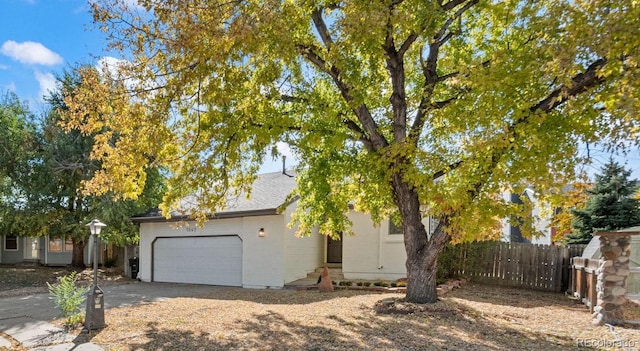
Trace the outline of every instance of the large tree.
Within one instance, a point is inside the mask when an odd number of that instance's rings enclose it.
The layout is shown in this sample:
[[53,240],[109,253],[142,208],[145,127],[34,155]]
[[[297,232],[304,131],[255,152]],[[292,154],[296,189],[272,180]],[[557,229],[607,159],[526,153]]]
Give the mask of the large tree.
[[[199,199],[197,209],[206,213],[222,207],[228,194],[248,190],[270,147],[285,141],[298,155],[298,208],[292,221],[303,235],[316,225],[324,235],[351,230],[346,215],[352,208],[370,213],[375,222],[388,215],[402,225],[407,256],[407,300],[420,303],[437,301],[435,282],[437,256],[448,241],[493,237],[498,219],[519,208],[500,200],[503,190],[521,193],[526,185],[534,185],[541,195],[572,177],[579,143],[606,139],[613,143],[626,138],[637,123],[640,35],[640,5],[615,1],[482,1],[478,0],[300,1],[223,1],[207,0],[139,1],[140,7],[123,0],[97,0],[93,6],[94,21],[110,36],[112,48],[122,50],[121,70],[108,81],[105,74],[66,101],[77,113],[67,126],[106,134],[93,153],[104,166],[91,185],[96,192],[107,190],[135,196],[141,185],[136,176],[150,160],[170,167],[170,186],[163,209],[175,207],[181,197],[195,192]],[[439,218],[435,232],[429,236],[421,222],[427,214]]]
[[23,207],[27,196],[25,192],[26,180],[30,173],[30,168],[28,163],[37,148],[36,125],[34,115],[30,112],[26,103],[21,102],[15,93],[6,92],[0,100],[0,232],[4,231],[10,222],[12,213],[15,209]]
[[[37,122],[33,123],[30,136],[32,142],[14,150],[26,149],[12,157],[21,159],[19,166],[25,169],[11,178],[12,196],[5,196],[1,208],[4,215],[0,227],[0,233],[30,236],[46,235],[69,238],[73,240],[72,266],[84,267],[84,249],[90,234],[86,224],[95,218],[99,218],[109,225],[100,237],[111,243],[124,244],[136,242],[138,235],[137,226],[130,220],[131,216],[158,205],[164,191],[164,180],[158,169],[148,168],[143,171],[150,176],[142,195],[135,200],[119,198],[112,193],[106,193],[98,196],[87,193],[84,188],[84,181],[91,179],[100,167],[100,162],[90,157],[94,142],[94,134],[84,134],[76,130],[65,131],[60,125],[60,115],[67,109],[62,97],[71,94],[81,84],[79,75],[70,70],[57,79],[57,89],[45,97],[49,105],[45,115]],[[5,163],[13,158],[5,158]]]
[[603,166],[599,174],[595,175],[595,182],[592,188],[585,191],[588,197],[583,208],[571,210],[573,217],[572,226],[573,232],[566,236],[567,243],[585,244],[589,242],[596,231],[610,231],[640,225],[640,200],[632,197],[638,188],[637,181],[630,179],[631,171],[626,169],[611,158],[608,163]]

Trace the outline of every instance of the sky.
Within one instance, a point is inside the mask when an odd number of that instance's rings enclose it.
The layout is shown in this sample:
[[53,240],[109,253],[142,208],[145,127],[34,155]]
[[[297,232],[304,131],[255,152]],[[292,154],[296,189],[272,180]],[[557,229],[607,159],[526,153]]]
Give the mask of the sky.
[[[13,92],[22,100],[28,103],[32,112],[37,113],[44,110],[45,105],[43,99],[47,92],[55,88],[55,77],[62,74],[64,70],[83,64],[96,64],[100,59],[113,54],[108,52],[104,34],[93,25],[87,0],[2,0],[0,14],[0,93]],[[260,173],[278,171],[282,170],[282,160],[272,160],[270,155],[260,171]],[[296,159],[285,144],[279,144],[278,148],[287,158],[287,168],[291,168]]]
[[[55,77],[65,70],[80,64],[95,64],[102,58],[111,54],[106,50],[105,36],[93,25],[87,0],[2,0],[2,8],[0,15],[0,95],[10,91],[16,94],[22,100],[28,102],[32,112],[44,111],[43,95],[55,88]],[[633,171],[632,177],[640,179],[640,151],[632,150],[627,156],[614,156],[617,161]],[[585,168],[592,175],[607,161],[610,155],[595,144],[589,148],[589,153],[595,162]],[[260,172],[280,171],[282,167],[282,160],[271,160],[270,155]],[[287,158],[287,165],[291,166],[295,162],[295,156],[285,144],[279,144],[278,148]],[[586,154],[588,148],[582,147],[582,153]]]

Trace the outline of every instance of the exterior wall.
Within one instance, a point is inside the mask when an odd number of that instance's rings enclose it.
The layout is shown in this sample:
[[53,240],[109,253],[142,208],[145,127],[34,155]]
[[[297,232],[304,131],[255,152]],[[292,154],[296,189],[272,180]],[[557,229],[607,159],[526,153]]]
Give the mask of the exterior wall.
[[47,256],[46,260],[45,265],[50,266],[65,266],[70,264],[72,260],[72,252],[51,252],[47,250]]
[[324,262],[325,252],[325,236],[319,235],[316,228],[309,237],[295,237],[295,228],[290,229],[286,227],[291,220],[291,214],[296,208],[295,204],[288,207],[284,214],[283,218],[285,226],[285,283],[288,283],[306,277],[308,273],[312,272],[317,268],[322,266]]
[[536,225],[536,231],[544,234],[540,235],[542,236],[532,237],[530,240],[532,244],[552,245],[552,237],[550,225],[550,216],[552,212],[548,207],[548,205],[537,202],[534,208],[531,215],[537,218]]
[[[534,205],[531,215],[536,219],[535,224],[535,231],[542,234],[531,238],[523,238],[518,227],[516,226],[512,226],[507,219],[502,219],[502,236],[501,241],[508,242],[512,241],[521,242],[525,242],[535,244],[552,245],[552,231],[550,227],[550,217],[552,212],[548,205],[536,200],[533,193],[527,189],[527,197],[533,201]],[[502,199],[516,203],[521,203],[520,196],[516,195],[517,194],[504,193]]]
[[[160,237],[238,235],[243,243],[242,274],[243,287],[250,288],[281,288],[284,284],[284,237],[286,232],[282,215],[275,215],[271,216],[260,216],[229,219],[216,219],[206,222],[203,228],[197,227],[194,222],[188,222],[188,226],[177,227],[176,222],[140,223],[140,243],[139,247],[140,267],[138,278],[144,281],[151,281],[151,274],[152,244],[155,238]],[[258,237],[258,231],[263,227],[266,233],[266,237]]]
[[406,270],[405,266],[406,256],[403,235],[388,235],[389,220],[383,221],[380,226],[375,226],[369,215],[353,211],[348,215],[353,224],[354,236],[344,235],[343,240],[343,258],[342,269],[345,279],[380,279],[393,280],[406,277]]
[[17,250],[6,250],[5,245],[5,237],[0,235],[0,250],[2,250],[2,263],[11,264],[19,263],[23,262],[24,256],[24,238],[18,237],[17,241],[18,245]]

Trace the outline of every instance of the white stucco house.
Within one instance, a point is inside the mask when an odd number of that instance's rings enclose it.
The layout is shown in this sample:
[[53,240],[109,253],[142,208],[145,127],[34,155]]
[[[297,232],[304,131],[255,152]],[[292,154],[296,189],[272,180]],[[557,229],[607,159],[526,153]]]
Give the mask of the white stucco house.
[[[234,286],[249,288],[280,288],[288,283],[304,277],[309,273],[328,264],[342,268],[345,279],[398,279],[406,276],[405,262],[406,258],[402,232],[387,220],[376,226],[368,215],[353,211],[349,214],[355,235],[345,236],[338,242],[316,233],[308,237],[295,237],[295,230],[287,227],[297,205],[296,201],[285,204],[287,196],[295,186],[295,179],[284,172],[260,174],[255,182],[249,201],[244,196],[229,201],[226,210],[214,214],[200,229],[194,222],[179,217],[168,220],[157,212],[132,218],[140,224],[139,271],[138,278],[144,281],[189,283]],[[276,210],[282,205],[286,209],[280,213]]]

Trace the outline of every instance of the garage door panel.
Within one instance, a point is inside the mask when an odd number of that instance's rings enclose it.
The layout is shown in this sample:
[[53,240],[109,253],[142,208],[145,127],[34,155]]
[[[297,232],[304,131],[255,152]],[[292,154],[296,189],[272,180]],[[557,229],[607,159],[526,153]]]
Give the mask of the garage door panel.
[[242,286],[242,241],[236,236],[184,237],[158,238],[154,244],[154,275],[153,280],[159,282],[192,283],[196,284]]

